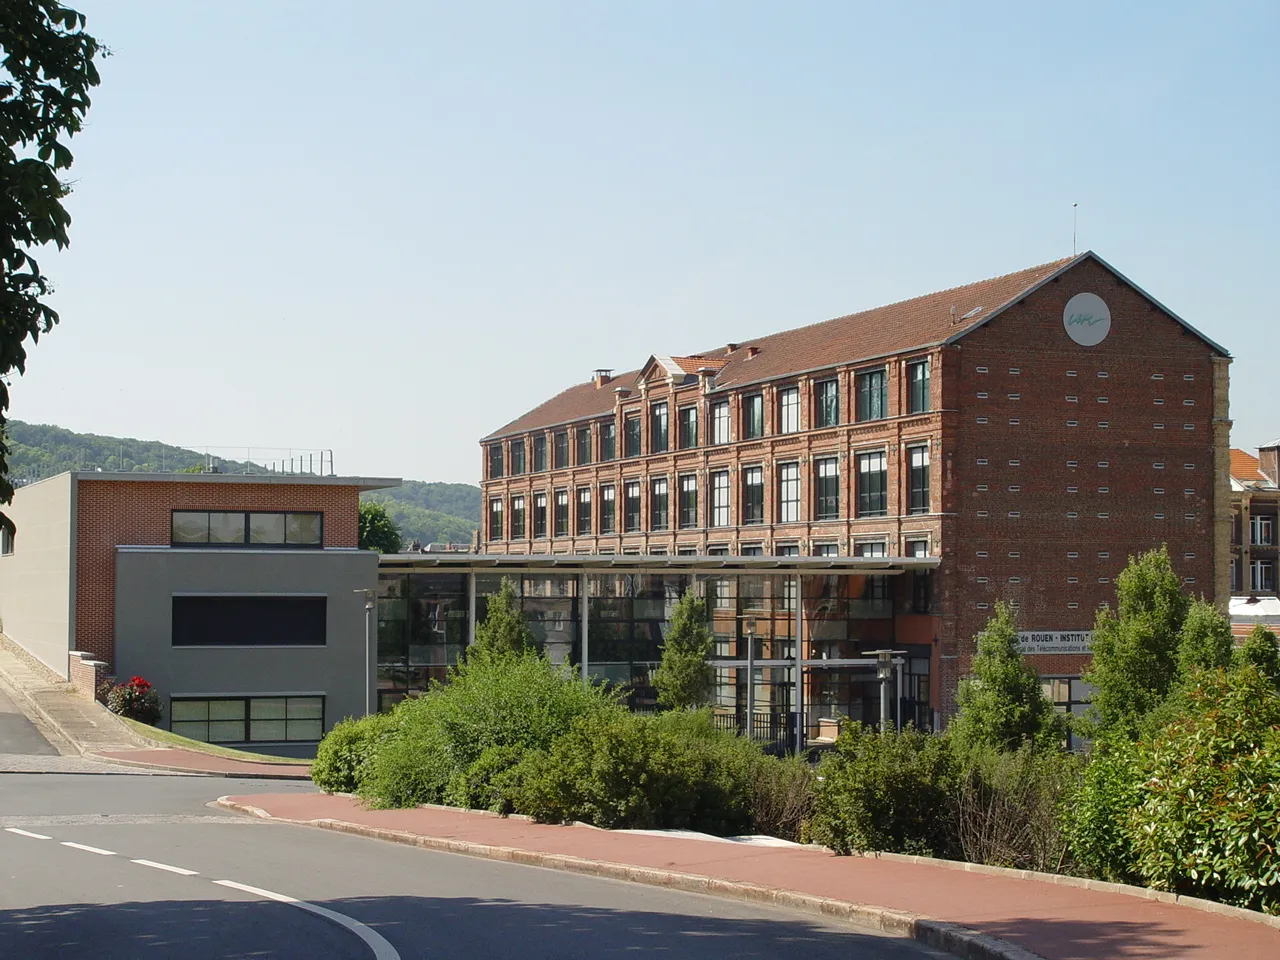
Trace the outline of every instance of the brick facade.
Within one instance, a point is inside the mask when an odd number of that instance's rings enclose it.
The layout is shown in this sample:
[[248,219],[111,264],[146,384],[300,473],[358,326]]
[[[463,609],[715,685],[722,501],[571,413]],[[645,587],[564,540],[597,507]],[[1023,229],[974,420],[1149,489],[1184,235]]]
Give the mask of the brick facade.
[[241,510],[322,511],[324,547],[357,547],[358,538],[358,488],[354,486],[248,482],[135,481],[81,477],[77,480],[75,560],[75,648],[109,664],[114,664],[115,547],[121,545],[167,545],[170,541],[173,510]]

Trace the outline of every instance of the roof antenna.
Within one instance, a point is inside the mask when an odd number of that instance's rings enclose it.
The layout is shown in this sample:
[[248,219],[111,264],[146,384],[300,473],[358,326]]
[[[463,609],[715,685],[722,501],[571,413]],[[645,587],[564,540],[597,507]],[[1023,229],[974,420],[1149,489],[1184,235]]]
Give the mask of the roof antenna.
[[1078,211],[1078,202],[1073,202],[1073,258],[1077,253],[1077,233]]

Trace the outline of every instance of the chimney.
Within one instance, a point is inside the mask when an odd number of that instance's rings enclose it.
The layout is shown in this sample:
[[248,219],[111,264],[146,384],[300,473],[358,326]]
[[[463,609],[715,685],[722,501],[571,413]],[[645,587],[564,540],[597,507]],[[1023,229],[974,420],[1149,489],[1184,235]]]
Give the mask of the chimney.
[[613,373],[613,369],[603,368],[598,368],[593,371],[592,381],[597,389],[611,381]]
[[631,392],[629,388],[622,386],[614,388],[615,395],[620,399],[628,398]]
[[1280,439],[1266,446],[1259,448],[1259,469],[1272,483],[1280,485],[1280,466],[1278,466],[1278,453],[1280,453]]
[[726,346],[726,354],[732,354],[738,349],[740,345],[734,342],[729,342]]
[[760,349],[755,346],[749,346],[747,349],[747,355],[748,359],[753,358],[760,353]]

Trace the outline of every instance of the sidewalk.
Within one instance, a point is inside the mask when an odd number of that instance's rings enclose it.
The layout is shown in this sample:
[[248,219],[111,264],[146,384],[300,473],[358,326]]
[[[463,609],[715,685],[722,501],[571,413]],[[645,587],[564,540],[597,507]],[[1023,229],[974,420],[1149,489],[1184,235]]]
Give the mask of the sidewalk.
[[80,695],[50,669],[37,661],[6,637],[0,636],[0,680],[17,694],[19,707],[52,734],[51,741],[60,754],[162,772],[194,773],[217,776],[309,780],[308,766],[245,761],[160,745],[136,734],[103,706]]
[[[1134,896],[1005,875],[988,875],[933,863],[910,862],[908,858],[838,857],[813,847],[773,847],[672,836],[608,831],[580,825],[564,827],[441,807],[383,811],[366,810],[353,798],[321,794],[263,794],[222,798],[220,805],[281,819],[416,844],[421,846],[769,902],[849,916],[856,922],[905,933],[911,915],[982,932],[1048,960],[1270,960],[1280,957],[1280,929],[1262,922]],[[848,903],[885,908],[895,914],[877,925],[872,910],[849,912]],[[991,957],[999,953],[977,951],[961,955]],[[828,898],[828,904],[813,904],[814,898]],[[804,896],[777,896],[779,890]]]

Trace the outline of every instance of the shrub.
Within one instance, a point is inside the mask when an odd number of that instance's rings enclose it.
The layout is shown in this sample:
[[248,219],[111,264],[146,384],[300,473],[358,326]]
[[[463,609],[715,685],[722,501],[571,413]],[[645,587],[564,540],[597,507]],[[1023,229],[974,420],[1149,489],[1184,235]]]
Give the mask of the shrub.
[[1004,753],[989,749],[973,751],[965,757],[965,767],[955,797],[959,845],[965,861],[1045,872],[1060,872],[1069,851],[1059,815],[1064,797],[1071,794],[1081,766],[1080,758],[1057,751],[1035,751],[1029,743],[1018,750]]
[[1274,633],[1261,623],[1257,623],[1239,648],[1234,651],[1233,662],[1238,666],[1252,664],[1263,676],[1269,678],[1275,685],[1280,686],[1280,646]]
[[814,773],[809,763],[802,758],[791,756],[778,759],[765,756],[756,766],[752,780],[751,817],[753,832],[796,842],[803,842],[807,837],[814,804]]
[[948,857],[958,849],[952,801],[958,777],[948,740],[914,730],[875,732],[853,722],[843,727],[833,749],[818,765],[811,837],[839,853],[882,851]]
[[1062,823],[1075,869],[1090,877],[1116,882],[1131,882],[1135,879],[1129,818],[1139,802],[1141,780],[1139,747],[1123,736],[1095,741],[1076,788],[1068,794],[1062,808]]
[[475,628],[475,643],[468,651],[468,656],[482,655],[521,654],[536,648],[535,637],[522,615],[517,600],[515,585],[509,578],[503,577],[497,593],[487,598],[485,618]]
[[1271,681],[1250,664],[1233,671],[1213,670],[1198,674],[1187,692],[1189,709],[1163,731],[1146,750],[1139,804],[1127,823],[1135,872],[1148,886],[1280,914],[1280,752],[1280,700]]
[[152,684],[140,676],[133,676],[127,683],[119,684],[110,687],[106,695],[106,705],[111,712],[153,726],[159,719],[162,713],[162,703]]
[[689,588],[681,597],[672,611],[669,625],[661,649],[661,662],[653,677],[659,703],[674,709],[690,709],[705,705],[709,700],[714,676],[713,669],[707,661],[712,649],[713,637],[707,625],[705,604]]
[[315,759],[310,766],[310,776],[318,788],[329,793],[356,793],[372,759],[384,738],[389,737],[395,728],[394,714],[374,714],[358,719],[348,718],[336,724],[320,742]]

